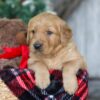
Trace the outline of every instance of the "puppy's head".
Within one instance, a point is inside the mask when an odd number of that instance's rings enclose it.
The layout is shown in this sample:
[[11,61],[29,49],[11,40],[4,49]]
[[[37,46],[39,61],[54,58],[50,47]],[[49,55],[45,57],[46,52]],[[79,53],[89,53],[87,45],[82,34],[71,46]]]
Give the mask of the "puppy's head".
[[42,13],[38,15],[33,18],[29,21],[28,28],[27,41],[29,45],[30,51],[34,53],[36,52],[47,55],[53,53],[58,48],[62,46],[62,47],[67,45],[72,36],[71,30],[70,29],[64,21],[57,16],[53,14],[49,13]]

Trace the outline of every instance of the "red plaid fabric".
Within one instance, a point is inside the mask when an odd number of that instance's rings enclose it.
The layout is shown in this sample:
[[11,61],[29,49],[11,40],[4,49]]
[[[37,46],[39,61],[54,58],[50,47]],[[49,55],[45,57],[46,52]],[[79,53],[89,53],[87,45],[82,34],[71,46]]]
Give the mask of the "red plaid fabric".
[[12,68],[8,69],[4,68],[6,69],[0,70],[0,77],[9,88],[14,94],[15,96],[19,98],[19,100],[86,100],[88,93],[88,74],[86,70],[79,70],[77,74],[78,86],[79,86],[76,92],[74,93],[76,94],[70,95],[64,91],[63,85],[62,82],[62,75],[61,71],[55,70],[53,70],[50,74],[50,78],[51,82],[49,86],[45,89],[43,90],[38,87],[35,85],[35,81],[34,72],[31,70],[27,69],[21,70],[23,69],[18,69]]

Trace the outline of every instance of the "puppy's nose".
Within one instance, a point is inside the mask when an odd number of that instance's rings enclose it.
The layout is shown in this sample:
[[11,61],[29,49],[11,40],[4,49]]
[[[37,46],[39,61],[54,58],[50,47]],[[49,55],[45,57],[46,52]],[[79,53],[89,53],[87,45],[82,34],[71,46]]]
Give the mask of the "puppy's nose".
[[42,48],[42,44],[38,42],[37,42],[33,45],[36,50],[38,50]]

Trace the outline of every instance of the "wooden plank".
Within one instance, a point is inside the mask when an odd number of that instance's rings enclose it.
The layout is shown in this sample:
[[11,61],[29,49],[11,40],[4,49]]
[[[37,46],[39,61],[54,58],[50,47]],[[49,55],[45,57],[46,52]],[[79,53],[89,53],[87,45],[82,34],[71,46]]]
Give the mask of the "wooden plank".
[[80,51],[81,51],[82,55],[84,55],[88,65],[88,68],[90,77],[100,77],[100,0],[84,0],[74,13],[69,17],[68,22],[70,26],[71,26],[73,30],[74,38]]

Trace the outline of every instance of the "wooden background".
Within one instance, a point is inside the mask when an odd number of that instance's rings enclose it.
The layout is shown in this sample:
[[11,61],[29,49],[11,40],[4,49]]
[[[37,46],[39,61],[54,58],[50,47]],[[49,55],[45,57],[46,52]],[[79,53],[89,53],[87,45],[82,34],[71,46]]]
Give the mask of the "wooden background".
[[69,25],[72,27],[75,41],[77,42],[78,47],[82,54],[83,55],[84,55],[87,62],[88,66],[89,73],[91,77],[100,77],[100,0],[83,0],[76,10],[73,13],[69,18],[68,21]]

